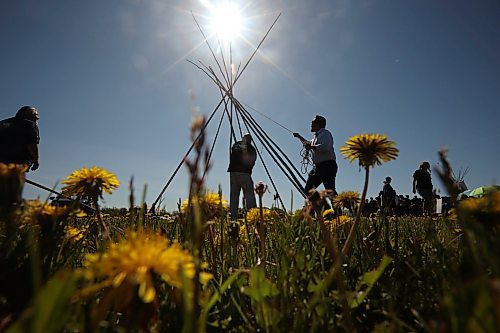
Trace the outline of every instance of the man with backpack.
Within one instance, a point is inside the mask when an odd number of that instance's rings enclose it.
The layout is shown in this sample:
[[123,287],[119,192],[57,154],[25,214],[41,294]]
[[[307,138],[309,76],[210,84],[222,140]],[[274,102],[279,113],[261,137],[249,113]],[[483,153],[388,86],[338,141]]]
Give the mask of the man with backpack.
[[252,136],[247,132],[242,138],[242,140],[235,143],[231,148],[230,163],[227,171],[230,173],[230,213],[232,221],[236,221],[238,217],[238,208],[240,193],[243,190],[243,194],[246,211],[256,207],[256,202],[254,190],[254,184],[252,178],[252,171],[257,158],[257,153],[251,142],[252,142]]
[[40,140],[39,135],[38,123],[39,115],[37,109],[31,106],[24,106],[19,109],[14,117],[0,121],[0,162],[6,164],[10,163],[21,164],[26,164],[31,167],[31,171],[39,168],[39,156],[38,145]]

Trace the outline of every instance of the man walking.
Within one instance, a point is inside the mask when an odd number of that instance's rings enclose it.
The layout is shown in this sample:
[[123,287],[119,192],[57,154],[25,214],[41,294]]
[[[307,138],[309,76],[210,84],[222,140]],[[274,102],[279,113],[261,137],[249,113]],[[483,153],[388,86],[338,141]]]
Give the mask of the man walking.
[[430,216],[432,212],[433,188],[430,171],[430,162],[423,162],[419,167],[419,169],[414,172],[413,177],[413,194],[418,193],[422,197],[423,201],[423,210],[424,216]]
[[230,163],[227,171],[230,172],[230,213],[232,221],[236,221],[238,214],[238,209],[239,197],[241,190],[243,190],[244,206],[247,210],[257,207],[254,191],[254,184],[251,175],[257,156],[256,150],[251,143],[252,139],[250,134],[248,133],[243,136],[241,141],[236,142],[231,148]]
[[5,163],[27,164],[31,166],[31,170],[36,170],[39,166],[39,156],[38,145],[40,140],[39,135],[38,123],[39,115],[36,108],[29,106],[24,106],[18,110],[14,117],[0,121],[0,162]]
[[309,195],[310,189],[317,188],[322,182],[326,190],[332,190],[334,196],[336,195],[335,180],[338,168],[333,145],[334,143],[333,137],[330,131],[326,129],[326,120],[323,116],[316,115],[311,122],[311,132],[315,133],[313,138],[310,142],[297,133],[293,133],[294,137],[298,138],[307,150],[312,153],[312,160],[314,165],[313,170],[309,173],[305,188],[305,194]]

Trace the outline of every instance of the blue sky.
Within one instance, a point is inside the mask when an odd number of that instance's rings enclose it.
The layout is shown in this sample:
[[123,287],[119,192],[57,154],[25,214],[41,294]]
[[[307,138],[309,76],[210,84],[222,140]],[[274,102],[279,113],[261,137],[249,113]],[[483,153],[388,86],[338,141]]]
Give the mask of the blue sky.
[[[235,96],[242,102],[269,116],[286,127],[310,138],[310,121],[315,114],[324,115],[334,136],[339,168],[337,179],[337,191],[362,189],[364,174],[359,172],[358,166],[343,159],[338,150],[351,135],[368,132],[387,134],[401,152],[396,160],[375,168],[371,174],[369,195],[373,196],[381,189],[383,178],[391,176],[397,193],[411,194],[412,173],[423,160],[438,164],[437,151],[446,145],[454,168],[471,168],[465,180],[469,188],[500,182],[500,5],[497,1],[298,1],[255,1],[241,2],[246,29],[241,33],[246,40],[256,45],[280,11],[281,16],[268,38],[235,87]],[[144,184],[148,185],[146,201],[152,203],[190,145],[189,126],[193,113],[210,114],[221,96],[212,82],[185,59],[215,65],[191,16],[192,10],[204,28],[208,29],[209,1],[126,0],[46,1],[23,0],[0,2],[0,114],[2,119],[12,116],[21,105],[34,105],[40,111],[41,165],[39,170],[28,174],[29,179],[52,187],[76,169],[98,165],[115,173],[123,184],[113,195],[104,197],[106,206],[128,206],[128,182],[133,175],[137,197],[141,196]],[[213,158],[214,164],[206,184],[215,191],[221,185],[227,198],[230,179],[227,174],[229,135],[225,122]],[[300,167],[300,144],[286,131],[254,112],[255,118]],[[169,210],[175,209],[177,200],[186,197],[188,182],[186,169],[182,168],[165,194],[164,203]],[[291,185],[275,166],[270,169],[285,203],[289,206]],[[233,41],[233,61],[244,63],[253,50],[242,38]],[[25,198],[45,197],[47,193],[26,185]],[[269,182],[259,163],[254,170],[254,180]],[[208,130],[210,142],[216,131],[215,120]],[[294,209],[302,204],[299,194],[294,192]],[[267,194],[264,202],[270,206],[273,197]],[[437,176],[433,175],[434,185],[441,188]]]

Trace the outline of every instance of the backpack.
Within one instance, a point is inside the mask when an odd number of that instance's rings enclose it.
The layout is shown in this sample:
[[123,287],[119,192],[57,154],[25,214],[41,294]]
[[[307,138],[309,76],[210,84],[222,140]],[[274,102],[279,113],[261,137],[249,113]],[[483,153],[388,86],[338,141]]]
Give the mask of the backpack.
[[11,118],[5,119],[0,121],[0,143],[2,143],[6,141],[9,138],[10,134],[10,129],[13,123],[15,118],[13,117]]

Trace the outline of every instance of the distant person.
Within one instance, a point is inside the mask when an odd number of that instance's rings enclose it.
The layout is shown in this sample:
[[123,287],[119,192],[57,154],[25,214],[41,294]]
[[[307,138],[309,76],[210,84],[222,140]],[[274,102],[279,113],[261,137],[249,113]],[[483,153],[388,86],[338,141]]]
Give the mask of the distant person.
[[243,191],[244,205],[247,210],[249,210],[256,207],[256,201],[254,191],[254,184],[251,176],[257,157],[256,150],[251,143],[252,139],[251,135],[248,133],[242,137],[242,140],[237,142],[232,146],[230,156],[230,163],[227,171],[230,172],[230,212],[232,221],[236,221],[238,217],[238,212],[239,196],[242,189]]
[[419,169],[414,172],[413,177],[413,194],[418,193],[422,197],[423,201],[423,212],[424,216],[430,216],[432,213],[433,187],[431,177],[430,162],[423,162],[419,167]]
[[363,208],[363,217],[369,217],[370,215],[370,208],[369,199],[365,199],[365,202]]
[[390,215],[394,214],[396,206],[396,192],[391,185],[392,178],[390,177],[386,177],[382,191],[381,209],[385,214]]
[[335,182],[338,169],[336,161],[336,156],[334,150],[334,142],[333,137],[330,131],[326,129],[326,120],[323,116],[316,115],[311,122],[311,132],[315,133],[312,140],[308,141],[298,133],[293,133],[293,136],[299,139],[306,149],[312,153],[313,168],[310,172],[305,187],[305,194],[308,196],[313,188],[317,188],[322,183],[327,190],[332,190],[334,196],[337,194],[335,186]]
[[39,154],[38,145],[40,139],[38,125],[39,114],[36,108],[29,106],[24,106],[19,109],[14,117],[0,121],[0,162],[4,163],[27,164],[33,171],[39,168]]
[[379,209],[379,206],[376,200],[372,197],[370,197],[370,203],[369,201],[370,209],[370,213],[371,215],[376,214]]

